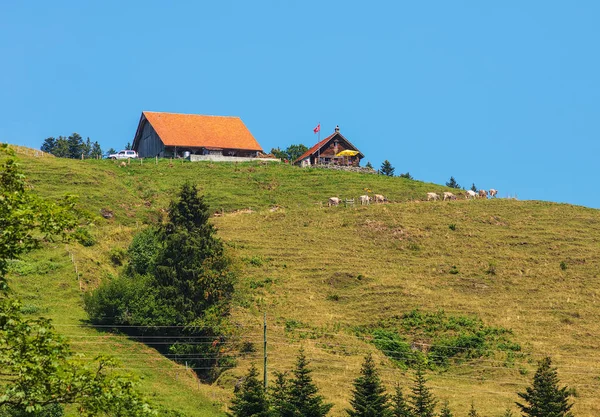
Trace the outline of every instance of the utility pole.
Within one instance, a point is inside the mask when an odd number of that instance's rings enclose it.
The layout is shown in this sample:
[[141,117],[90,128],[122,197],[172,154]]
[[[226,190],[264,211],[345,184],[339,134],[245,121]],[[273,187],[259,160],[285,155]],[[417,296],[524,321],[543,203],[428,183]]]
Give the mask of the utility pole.
[[264,327],[263,331],[264,343],[264,361],[263,372],[264,378],[263,382],[265,391],[267,388],[267,380],[268,382],[267,373],[267,320],[266,311],[264,314]]

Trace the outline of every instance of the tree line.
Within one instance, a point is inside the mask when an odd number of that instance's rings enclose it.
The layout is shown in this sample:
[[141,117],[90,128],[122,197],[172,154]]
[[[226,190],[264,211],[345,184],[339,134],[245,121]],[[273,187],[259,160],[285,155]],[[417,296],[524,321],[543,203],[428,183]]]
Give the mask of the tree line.
[[[287,373],[275,373],[275,385],[267,390],[258,377],[258,371],[253,364],[234,395],[230,408],[229,417],[326,417],[332,407],[320,394],[310,375],[309,362],[301,348],[290,378]],[[442,403],[438,413],[436,409],[439,402],[428,387],[424,367],[417,367],[410,391],[406,396],[399,384],[396,385],[392,394],[387,393],[377,370],[372,355],[368,354],[365,358],[358,377],[354,380],[351,392],[350,407],[344,411],[348,417],[455,417],[446,400]],[[523,417],[573,417],[571,410],[573,404],[569,401],[570,393],[567,387],[560,387],[557,371],[552,365],[551,358],[547,357],[540,361],[531,386],[518,393],[519,401],[514,403]],[[469,417],[481,417],[473,401],[468,411],[463,409]],[[500,417],[515,417],[510,406]]]
[[78,133],[74,133],[68,137],[60,136],[57,138],[53,137],[49,137],[45,139],[40,149],[55,156],[59,157],[76,159],[85,158],[102,158],[102,150],[100,144],[96,141],[92,142],[89,137],[84,141],[82,137]]

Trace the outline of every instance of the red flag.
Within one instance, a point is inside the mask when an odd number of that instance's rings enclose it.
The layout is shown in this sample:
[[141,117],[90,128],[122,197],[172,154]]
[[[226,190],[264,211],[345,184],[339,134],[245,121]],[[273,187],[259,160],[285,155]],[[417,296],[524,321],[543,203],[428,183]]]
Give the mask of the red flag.
[[319,132],[320,130],[320,122],[313,130],[315,134]]

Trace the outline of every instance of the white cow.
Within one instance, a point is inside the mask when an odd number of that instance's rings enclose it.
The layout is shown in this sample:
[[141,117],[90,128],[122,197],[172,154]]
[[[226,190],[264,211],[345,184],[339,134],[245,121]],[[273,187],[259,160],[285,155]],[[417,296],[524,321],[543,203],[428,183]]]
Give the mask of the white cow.
[[366,195],[362,195],[358,197],[361,204],[362,205],[366,205],[370,204],[371,198],[370,196]]
[[491,197],[496,197],[498,191],[495,189],[491,189],[490,188],[489,193]]
[[443,195],[443,201],[450,200],[456,200],[456,197],[453,193],[449,192],[444,192]]
[[330,197],[328,202],[328,206],[330,207],[333,206],[337,206],[339,205],[341,200],[337,197]]
[[487,199],[488,192],[486,190],[480,189],[479,192],[479,197],[481,198],[485,198]]
[[428,192],[427,195],[427,201],[434,200],[434,201],[439,200],[439,195],[436,193],[432,192]]
[[477,193],[471,190],[467,190],[465,194],[466,199],[473,199],[477,197]]
[[375,194],[374,197],[375,203],[385,203],[387,200],[383,195]]

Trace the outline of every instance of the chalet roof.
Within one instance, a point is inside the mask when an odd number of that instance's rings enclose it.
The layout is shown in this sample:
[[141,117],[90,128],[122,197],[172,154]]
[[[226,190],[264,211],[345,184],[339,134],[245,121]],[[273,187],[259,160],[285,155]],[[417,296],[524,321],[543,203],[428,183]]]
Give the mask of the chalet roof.
[[138,129],[139,133],[145,118],[150,123],[166,147],[167,146],[192,147],[200,147],[226,149],[239,149],[263,152],[261,147],[239,117],[200,115],[143,111]]
[[346,142],[347,142],[350,147],[359,152],[360,158],[363,158],[364,156],[357,148],[338,131],[336,131],[331,135],[322,140],[309,149],[293,162],[294,163],[302,160],[315,153],[320,149],[325,146],[328,142],[336,136],[338,136]]

